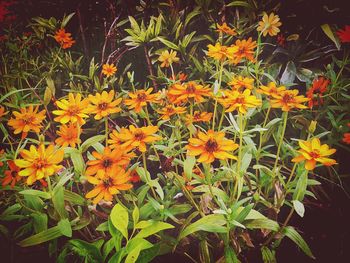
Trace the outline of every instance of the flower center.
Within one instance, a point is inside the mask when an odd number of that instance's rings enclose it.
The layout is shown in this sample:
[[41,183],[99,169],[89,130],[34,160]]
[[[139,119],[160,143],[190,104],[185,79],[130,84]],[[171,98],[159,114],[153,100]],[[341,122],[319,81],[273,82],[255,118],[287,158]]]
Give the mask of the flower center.
[[146,137],[144,133],[141,131],[137,132],[134,134],[135,139],[139,141],[141,141]]
[[319,153],[315,152],[310,152],[309,155],[314,159],[319,158],[320,157]]
[[293,96],[289,94],[285,94],[282,99],[284,103],[289,103],[293,101],[294,97]]
[[105,188],[109,188],[109,187],[113,186],[113,179],[111,178],[107,178],[109,179],[105,179],[103,182],[103,184]]
[[111,166],[112,164],[112,160],[110,159],[104,159],[102,164],[104,168],[107,168]]
[[108,108],[108,104],[105,102],[101,102],[103,103],[98,104],[98,108],[101,110],[106,110]]
[[39,160],[35,165],[36,169],[39,169],[37,170],[44,168],[46,165],[46,161],[42,160]]
[[12,172],[11,170],[11,175],[12,177],[16,177],[18,173],[18,172],[13,170]]
[[27,116],[24,120],[23,118],[23,121],[25,124],[29,124],[34,122],[35,121],[35,117],[33,116]]
[[80,110],[79,107],[75,106],[73,106],[69,108],[68,111],[67,111],[70,116],[74,116],[78,114]]
[[192,84],[188,84],[186,88],[186,91],[189,93],[195,93],[196,89],[194,85]]
[[243,97],[238,97],[235,102],[238,104],[244,104],[245,102],[245,98]]
[[212,153],[216,151],[217,151],[218,147],[218,146],[217,142],[213,139],[209,139],[206,143],[205,146],[205,150],[210,153]]
[[137,95],[137,99],[140,101],[145,101],[147,97],[145,93],[140,93]]

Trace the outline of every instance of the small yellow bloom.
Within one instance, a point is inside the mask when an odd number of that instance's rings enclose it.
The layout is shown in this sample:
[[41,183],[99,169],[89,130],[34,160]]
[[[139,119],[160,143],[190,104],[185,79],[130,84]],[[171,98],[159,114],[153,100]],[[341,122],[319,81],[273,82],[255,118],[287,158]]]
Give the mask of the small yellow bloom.
[[198,84],[193,81],[192,81],[185,83],[181,84],[177,83],[171,86],[167,94],[168,98],[169,98],[170,102],[177,104],[178,103],[182,103],[187,102],[192,99],[195,102],[199,103],[205,101],[205,97],[209,97],[213,94],[212,93],[209,87],[210,86],[205,86]]
[[227,59],[232,59],[233,54],[238,51],[238,47],[234,46],[229,47],[225,46],[221,46],[221,45],[218,41],[214,46],[210,44],[206,47],[208,47],[207,57],[208,56],[220,61],[223,61]]
[[235,144],[234,141],[227,139],[224,132],[215,132],[212,130],[210,130],[206,133],[199,131],[196,138],[190,138],[189,143],[186,147],[189,156],[196,156],[200,155],[198,162],[208,163],[212,163],[216,159],[224,160],[228,159],[237,159],[237,157],[227,152],[235,151],[239,147],[238,144]]
[[81,126],[86,123],[84,119],[88,117],[87,112],[88,114],[89,100],[87,99],[83,99],[82,101],[82,97],[81,94],[77,93],[75,97],[73,93],[69,93],[68,96],[68,100],[64,99],[60,100],[61,101],[56,101],[56,104],[59,109],[60,110],[55,110],[54,109],[53,114],[58,115],[54,120],[63,124],[65,124],[69,122],[76,123],[77,123]]
[[213,113],[203,112],[195,111],[192,116],[189,114],[186,115],[186,120],[185,118],[186,125],[188,125],[192,123],[199,122],[209,122],[211,120]]
[[329,155],[331,155],[336,152],[336,149],[330,149],[328,145],[326,144],[321,145],[320,141],[317,137],[312,139],[308,141],[299,140],[299,145],[301,149],[297,151],[301,154],[298,156],[291,160],[297,163],[305,161],[305,169],[309,170],[313,170],[316,166],[316,162],[318,162],[326,166],[330,166],[336,164],[336,160],[328,158]]
[[222,33],[226,33],[226,34],[234,36],[237,35],[237,34],[234,29],[229,27],[226,23],[225,21],[222,25],[217,24],[217,29],[218,27],[217,31]]
[[111,114],[120,112],[121,108],[116,106],[121,103],[122,99],[123,98],[119,98],[115,100],[114,99],[115,94],[114,90],[112,90],[107,93],[108,92],[104,91],[101,94],[97,92],[95,96],[91,95],[89,95],[89,99],[91,103],[90,107],[89,108],[89,113],[95,114],[94,119],[99,120]]
[[107,64],[109,63],[102,65],[102,73],[107,77],[113,76],[117,71],[117,69],[114,64]]
[[252,40],[251,36],[248,40],[236,40],[235,45],[231,46],[230,48],[234,49],[234,51],[232,55],[230,55],[230,63],[236,64],[240,63],[242,59],[246,58],[248,60],[252,62],[255,62],[254,54],[254,50],[257,46],[256,41],[252,41]]
[[21,176],[27,176],[27,184],[32,185],[36,181],[46,177],[50,176],[59,171],[62,167],[62,165],[58,165],[62,162],[64,155],[64,151],[61,149],[55,149],[54,145],[50,145],[46,148],[42,143],[37,148],[33,145],[31,145],[29,150],[23,149],[20,153],[22,159],[18,159],[14,160],[15,164],[22,169],[18,174]]
[[218,101],[224,106],[225,110],[225,112],[231,112],[235,110],[237,110],[242,114],[248,113],[247,112],[248,108],[254,108],[261,105],[262,103],[263,102],[253,95],[251,95],[251,90],[247,89],[242,92],[243,93],[236,91],[225,91],[224,93],[225,97],[218,98]]
[[124,101],[125,105],[127,105],[129,109],[134,109],[135,112],[138,113],[141,111],[142,107],[147,106],[147,103],[157,103],[159,94],[151,94],[154,88],[150,88],[146,90],[142,89],[143,90],[137,90],[135,93],[129,92],[128,95],[131,99],[125,99]]
[[156,111],[163,116],[159,117],[163,120],[169,120],[172,115],[185,113],[186,112],[186,108],[184,107],[177,107],[173,105],[167,105],[166,107],[162,108],[163,109]]
[[64,147],[71,146],[69,147],[75,148],[76,144],[80,144],[81,142],[80,138],[79,137],[82,131],[82,130],[78,125],[77,123],[69,123],[68,125],[64,124],[62,124],[57,132],[57,136],[58,134],[59,136],[55,141],[56,144],[61,146]]
[[170,54],[168,50],[162,52],[158,59],[158,61],[162,62],[161,65],[161,67],[169,67],[172,63],[177,62],[180,60],[178,59],[180,58],[176,57],[177,53],[176,51],[170,50]]
[[272,13],[269,15],[266,14],[268,13],[264,13],[262,20],[257,24],[259,25],[257,29],[257,31],[261,31],[264,37],[265,36],[268,34],[271,36],[273,36],[277,35],[280,31],[281,30],[277,27],[280,27],[282,24],[278,15],[274,15],[274,13]]
[[8,125],[12,127],[14,130],[14,134],[18,134],[22,132],[22,139],[26,137],[28,133],[28,132],[32,131],[36,133],[39,133],[42,126],[41,124],[42,122],[45,118],[46,111],[44,110],[38,112],[39,106],[33,107],[33,105],[28,106],[30,107],[20,109],[20,112],[14,111],[13,114],[16,118],[12,118],[8,121]]
[[232,89],[237,91],[241,91],[244,89],[248,89],[252,90],[254,88],[253,83],[254,85],[254,80],[255,79],[246,77],[240,76],[238,76],[234,78],[227,84],[233,87],[232,88]]
[[307,98],[301,95],[298,95],[299,91],[296,89],[293,90],[286,90],[281,92],[277,94],[272,94],[272,98],[270,101],[272,109],[273,108],[281,108],[283,112],[284,111],[289,111],[294,108],[304,109],[309,108],[301,103],[303,103],[309,101],[309,98]]
[[259,90],[258,88],[257,91],[258,93],[268,95],[268,96],[277,95],[282,92],[286,90],[286,88],[285,86],[281,86],[277,87],[275,82],[269,82],[267,86],[262,85]]

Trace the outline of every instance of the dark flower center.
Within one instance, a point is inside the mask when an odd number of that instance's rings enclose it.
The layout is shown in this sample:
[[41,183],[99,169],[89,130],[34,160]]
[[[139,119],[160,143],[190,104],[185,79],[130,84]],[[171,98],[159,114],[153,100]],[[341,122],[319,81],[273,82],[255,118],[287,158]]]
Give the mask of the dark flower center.
[[137,95],[137,99],[140,101],[145,101],[147,97],[145,93],[141,93]]
[[238,97],[235,102],[238,104],[244,104],[245,102],[245,98],[243,97]]
[[285,94],[282,99],[284,103],[289,103],[293,101],[294,97],[293,96],[289,94]]
[[104,187],[107,188],[108,188],[114,185],[113,183],[113,179],[111,178],[107,178],[109,179],[105,179],[103,182]]
[[209,139],[206,143],[205,146],[205,150],[210,153],[212,153],[216,151],[217,151],[218,147],[218,146],[217,142],[213,139]]
[[195,93],[196,89],[194,85],[192,84],[188,84],[186,88],[186,91],[189,93]]
[[112,164],[112,160],[110,159],[104,159],[102,164],[103,166],[103,167],[107,168],[111,166]]
[[136,132],[134,136],[135,136],[135,139],[139,141],[143,140],[146,136],[145,135],[141,130],[140,132]]
[[40,169],[46,166],[46,162],[42,160],[40,160],[35,164],[37,165],[35,165],[37,169]]
[[13,170],[12,172],[11,170],[11,175],[12,177],[16,177],[18,173],[18,172]]
[[25,124],[29,124],[34,122],[35,121],[35,117],[33,116],[29,116],[25,119],[23,119],[23,121]]
[[78,107],[74,106],[70,108],[69,107],[68,111],[67,111],[70,116],[73,116],[79,113],[80,109]]
[[319,158],[320,157],[319,153],[315,152],[310,152],[309,155],[314,159]]
[[98,104],[98,108],[101,110],[106,110],[108,108],[108,104],[105,102]]

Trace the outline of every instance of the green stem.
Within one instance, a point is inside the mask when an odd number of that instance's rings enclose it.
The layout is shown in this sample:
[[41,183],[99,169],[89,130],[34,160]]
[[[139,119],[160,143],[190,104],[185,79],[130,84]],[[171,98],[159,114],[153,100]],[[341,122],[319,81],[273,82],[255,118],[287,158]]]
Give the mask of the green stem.
[[282,131],[276,155],[276,159],[274,165],[273,172],[277,171],[276,170],[279,158],[279,156],[281,148],[283,141],[286,128],[287,124],[288,114],[288,112],[284,112],[284,116],[283,121],[284,119]]
[[[219,78],[218,89],[216,93],[218,93],[220,89],[221,85],[222,77],[223,67],[224,63],[222,62],[221,62],[219,74]],[[217,103],[218,105],[217,99],[215,99],[215,103],[214,108],[213,117],[212,130],[214,130],[215,126],[215,122],[217,107]],[[214,96],[216,95],[215,93]]]
[[241,113],[238,114],[239,118],[239,148],[237,164],[237,174],[240,175],[240,171],[242,154],[242,149],[243,133],[243,118]]
[[[143,164],[144,168],[146,174],[148,170],[147,169],[146,156],[144,152],[142,152],[142,153]],[[154,190],[153,187],[150,186],[150,188],[152,192],[153,197],[156,199],[156,195]]]
[[222,112],[219,124],[218,129],[218,131],[220,131],[224,118],[225,114],[225,110],[223,107]]
[[105,120],[105,142],[106,148],[108,145],[108,129],[109,131],[108,122],[108,118],[106,115]]

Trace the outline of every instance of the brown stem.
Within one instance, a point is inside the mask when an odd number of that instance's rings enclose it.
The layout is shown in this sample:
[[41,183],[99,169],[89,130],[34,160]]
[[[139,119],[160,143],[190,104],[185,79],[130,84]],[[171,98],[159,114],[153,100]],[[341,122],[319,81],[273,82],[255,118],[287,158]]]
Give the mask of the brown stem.
[[[154,76],[152,66],[150,58],[148,54],[148,50],[146,45],[144,45],[144,51],[147,63],[149,73],[151,77],[155,77]],[[155,92],[157,92],[158,91],[158,87],[156,81],[152,78],[152,81]]]
[[84,29],[83,27],[81,14],[80,10],[80,6],[79,4],[77,11],[78,18],[79,22],[79,28],[81,32],[81,35],[83,43],[83,47],[85,55],[85,56],[89,57],[89,55],[87,45]]

